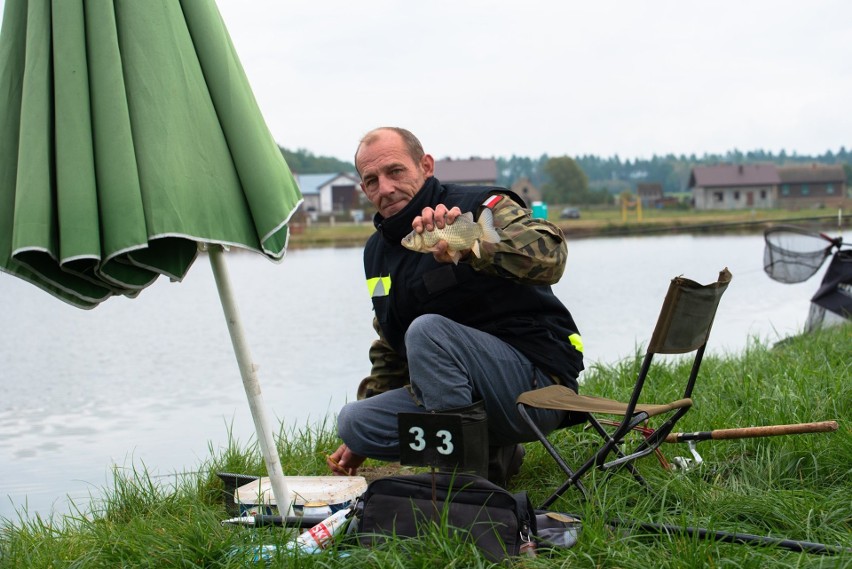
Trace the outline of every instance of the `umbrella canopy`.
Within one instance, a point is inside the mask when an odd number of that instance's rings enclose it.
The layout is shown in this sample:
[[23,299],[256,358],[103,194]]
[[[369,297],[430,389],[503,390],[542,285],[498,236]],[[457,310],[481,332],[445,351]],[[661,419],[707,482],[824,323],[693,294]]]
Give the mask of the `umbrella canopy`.
[[284,256],[288,235],[287,221],[302,200],[296,184],[261,115],[218,10],[212,0],[100,1],[6,0],[0,44],[0,240],[0,269],[26,279],[77,307],[90,308],[115,295],[134,296],[162,275],[180,281],[196,257],[199,243],[231,245],[256,251],[276,260]]
[[202,247],[211,244],[211,261],[261,447],[279,507],[290,505],[278,458],[221,256],[222,247],[233,246],[254,251],[276,261],[283,257],[288,239],[287,222],[302,200],[295,181],[262,117],[232,43],[213,0],[6,0],[0,39],[0,270],[24,279],[75,306],[89,309],[115,295],[135,296],[161,276],[181,281]]

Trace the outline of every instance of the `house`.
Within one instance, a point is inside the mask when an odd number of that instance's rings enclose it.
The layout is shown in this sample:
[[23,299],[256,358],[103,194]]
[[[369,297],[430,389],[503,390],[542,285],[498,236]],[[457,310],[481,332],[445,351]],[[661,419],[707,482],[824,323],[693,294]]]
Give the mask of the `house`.
[[531,183],[529,179],[525,177],[519,177],[512,185],[510,189],[524,200],[528,208],[532,206],[533,202],[542,201],[542,196],[541,191]]
[[638,198],[642,203],[643,207],[656,207],[662,204],[663,198],[663,191],[662,184],[658,183],[637,183],[637,194]]
[[689,180],[689,186],[692,190],[694,206],[696,210],[725,209],[765,209],[777,206],[777,191],[780,180],[776,166],[772,164],[722,164],[709,166],[697,166],[692,169]]
[[447,158],[435,161],[435,176],[442,184],[481,185],[496,185],[497,175],[497,164],[495,159],[483,159],[472,157],[468,159],[455,159]]
[[304,198],[304,208],[306,212],[316,214],[342,213],[361,208],[360,195],[360,180],[357,174],[345,172],[335,173],[294,175]]
[[785,166],[777,168],[780,180],[779,193],[779,206],[791,209],[825,206],[834,207],[844,207],[846,200],[846,176],[842,166],[815,164],[800,166]]

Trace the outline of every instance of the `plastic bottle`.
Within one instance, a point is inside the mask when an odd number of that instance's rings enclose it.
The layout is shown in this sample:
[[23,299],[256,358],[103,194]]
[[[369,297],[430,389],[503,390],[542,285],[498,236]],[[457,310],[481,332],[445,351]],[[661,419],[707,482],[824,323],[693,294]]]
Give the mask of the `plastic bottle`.
[[[285,544],[281,549],[288,552],[300,551],[301,553],[314,554],[329,548],[333,543],[334,537],[343,531],[347,521],[346,516],[352,508],[347,508],[338,511]],[[283,553],[279,553],[279,548],[274,545],[259,545],[246,548],[234,548],[231,552],[231,556],[240,556],[247,562],[255,563],[261,561],[270,562]]]
[[335,536],[342,531],[345,526],[348,514],[352,508],[347,508],[338,511],[301,534],[294,540],[286,544],[287,549],[292,550],[299,550],[306,553],[315,553],[328,548],[332,545]]

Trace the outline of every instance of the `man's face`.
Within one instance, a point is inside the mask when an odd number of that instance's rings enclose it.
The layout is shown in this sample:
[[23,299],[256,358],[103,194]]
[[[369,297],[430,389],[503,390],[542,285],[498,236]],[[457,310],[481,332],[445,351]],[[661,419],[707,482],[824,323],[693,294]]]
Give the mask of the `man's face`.
[[427,153],[418,163],[409,155],[403,140],[398,134],[392,131],[379,131],[376,138],[368,144],[362,144],[357,155],[357,166],[361,176],[361,187],[368,199],[372,202],[383,217],[387,218],[401,210],[422,187],[428,177],[432,176],[434,169],[434,159]]

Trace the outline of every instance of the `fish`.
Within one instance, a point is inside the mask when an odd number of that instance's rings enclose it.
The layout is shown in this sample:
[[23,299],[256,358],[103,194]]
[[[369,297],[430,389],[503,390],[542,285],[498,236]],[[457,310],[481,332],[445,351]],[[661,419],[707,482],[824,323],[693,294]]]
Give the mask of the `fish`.
[[426,253],[437,251],[436,246],[439,241],[446,241],[448,245],[448,251],[454,264],[458,264],[464,250],[470,249],[477,258],[481,257],[480,242],[495,243],[500,242],[500,237],[494,226],[492,210],[486,208],[481,213],[478,221],[474,221],[473,212],[466,212],[444,227],[418,233],[414,230],[402,239],[401,244],[406,248],[415,252]]

